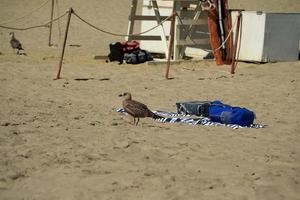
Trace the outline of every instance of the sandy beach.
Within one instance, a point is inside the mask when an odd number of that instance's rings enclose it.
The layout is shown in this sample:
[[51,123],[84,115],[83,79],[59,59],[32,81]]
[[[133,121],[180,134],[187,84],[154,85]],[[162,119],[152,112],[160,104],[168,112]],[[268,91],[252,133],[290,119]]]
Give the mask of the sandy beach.
[[[55,22],[53,33],[53,47],[48,47],[48,28],[41,28],[24,31],[15,31],[16,36],[22,43],[28,56],[16,56],[9,45],[9,30],[0,28],[0,200],[28,200],[119,199],[142,200],[163,199],[178,200],[186,199],[225,200],[295,200],[300,199],[300,70],[300,61],[259,64],[240,62],[234,75],[229,74],[229,66],[216,66],[215,61],[189,61],[172,64],[170,71],[171,80],[165,80],[163,76],[165,64],[150,65],[146,64],[133,65],[108,63],[103,60],[94,60],[94,55],[107,55],[109,42],[125,40],[124,38],[102,34],[81,23],[76,18],[72,18],[67,48],[61,75],[62,79],[54,80],[58,69],[59,54],[66,18],[61,18],[59,26]],[[256,123],[268,125],[260,129],[233,129],[228,127],[196,126],[185,124],[161,123],[149,118],[141,119],[138,126],[131,125],[129,117],[116,112],[122,105],[122,100],[118,95],[127,91],[131,92],[134,99],[143,102],[152,110],[176,111],[175,103],[179,101],[200,100],[220,100],[226,103],[252,109],[256,114]],[[72,6],[76,12],[95,24],[113,32],[126,33],[130,4],[130,0],[95,1],[66,0],[58,2],[60,15]],[[40,0],[22,1],[12,0],[0,0],[0,23],[22,16],[44,2]],[[24,27],[39,24],[48,20],[50,16],[49,3],[43,8],[22,20],[7,24],[7,26]],[[300,12],[300,7],[293,1],[284,5],[274,0],[270,7],[283,11]],[[24,10],[23,14],[18,14],[20,10]]]

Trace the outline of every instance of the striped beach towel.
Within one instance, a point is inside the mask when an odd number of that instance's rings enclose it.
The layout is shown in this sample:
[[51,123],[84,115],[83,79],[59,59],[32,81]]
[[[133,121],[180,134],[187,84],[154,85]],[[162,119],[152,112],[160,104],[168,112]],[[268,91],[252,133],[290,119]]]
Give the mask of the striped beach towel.
[[[266,127],[266,125],[258,124],[252,124],[249,126],[242,126],[234,124],[224,124],[217,122],[212,122],[209,118],[203,117],[199,117],[195,118],[189,115],[179,114],[176,112],[156,111],[152,111],[156,114],[165,118],[156,119],[156,121],[167,123],[184,123],[192,125],[214,126],[224,126],[229,127],[233,129],[246,128],[256,128],[254,129],[262,128]],[[125,110],[123,108],[119,108],[118,110],[117,108],[117,112],[125,114],[127,114]]]

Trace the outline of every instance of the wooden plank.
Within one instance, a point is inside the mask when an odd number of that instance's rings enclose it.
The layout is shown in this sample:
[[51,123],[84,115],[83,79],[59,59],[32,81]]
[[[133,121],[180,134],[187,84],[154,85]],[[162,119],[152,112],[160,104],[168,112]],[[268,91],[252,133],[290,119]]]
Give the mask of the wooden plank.
[[198,39],[205,39],[209,38],[209,34],[199,34],[193,33],[189,35],[191,36],[185,37],[186,36],[186,32],[184,31],[181,32],[181,38],[180,36],[179,40],[185,40],[187,38],[192,38],[193,40]]
[[[134,16],[136,15],[137,5],[137,0],[132,0],[131,5],[131,12],[130,14],[128,28],[127,35],[130,35],[133,34],[134,26]],[[132,36],[127,36],[126,39],[126,40],[130,41],[132,40],[131,37]]]
[[[185,10],[182,10],[181,13],[180,17],[181,16],[183,18],[193,18],[194,17],[196,12],[200,12],[203,10],[187,10],[189,11]],[[203,16],[205,14],[204,12]]]
[[[191,63],[195,63],[197,64],[203,62],[203,59],[196,59],[195,58],[188,60],[189,59],[185,59],[171,60],[172,65],[173,64],[179,64],[183,63],[187,64]],[[152,66],[155,65],[160,65],[165,64],[167,63],[167,59],[156,59],[156,58],[152,61],[148,61],[147,64],[148,65]]]
[[[161,36],[158,36],[152,35],[153,36],[149,35],[139,35],[137,36],[132,36],[132,40],[159,40],[157,41],[161,40]],[[168,39],[168,36],[166,36],[166,39]]]
[[108,58],[108,56],[106,55],[95,55],[94,58],[96,60],[107,60]]
[[[171,7],[167,6],[164,6],[160,5],[159,8],[163,9],[166,8],[167,9]],[[152,8],[152,6],[147,6],[149,5],[146,6],[144,5],[140,7],[144,8],[146,7],[147,8]]]
[[[144,15],[135,15],[134,18],[134,20],[138,20],[149,21],[157,21],[157,20],[156,16]],[[160,20],[164,20],[170,16],[161,16],[160,18],[162,19]],[[170,21],[172,19],[169,19],[166,21]]]
[[209,42],[209,38],[205,39],[193,39],[193,42],[192,40],[187,38],[186,40],[181,40],[177,41],[177,44],[175,45],[180,46],[189,46],[204,45],[209,44],[210,40]]
[[177,25],[181,26],[188,25],[190,26],[191,25],[206,25],[208,24],[207,19],[199,19],[195,20],[191,19],[182,19],[181,22],[182,20],[182,25],[181,23]]

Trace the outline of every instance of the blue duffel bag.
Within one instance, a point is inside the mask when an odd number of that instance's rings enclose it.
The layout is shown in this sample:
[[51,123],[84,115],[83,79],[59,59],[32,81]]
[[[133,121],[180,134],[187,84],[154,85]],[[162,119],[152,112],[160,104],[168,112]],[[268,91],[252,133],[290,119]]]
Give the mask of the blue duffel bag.
[[243,126],[250,126],[254,121],[255,117],[255,113],[245,108],[238,107],[234,107],[229,105],[224,104],[220,101],[212,101],[210,106],[209,109],[209,117],[211,121],[218,122],[226,124],[235,124]]

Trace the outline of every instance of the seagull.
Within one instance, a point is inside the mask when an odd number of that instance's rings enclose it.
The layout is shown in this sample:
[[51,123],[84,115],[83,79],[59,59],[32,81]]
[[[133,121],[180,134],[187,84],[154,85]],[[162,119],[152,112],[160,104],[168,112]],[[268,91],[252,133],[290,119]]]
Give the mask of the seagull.
[[13,47],[14,53],[16,48],[17,50],[17,54],[19,55],[20,53],[19,52],[20,50],[24,50],[22,47],[22,45],[19,40],[16,39],[15,36],[14,32],[10,32],[9,35],[11,35],[11,39],[10,42],[12,49]]
[[[127,92],[124,93],[119,95],[120,97],[123,96],[124,98],[123,102],[122,102],[124,110],[131,116],[134,118],[133,124],[137,126],[140,118],[150,117],[154,119],[163,118],[163,117],[157,115],[150,111],[146,105],[137,101],[133,100],[132,99],[131,93]],[[137,117],[137,121],[136,119]]]

